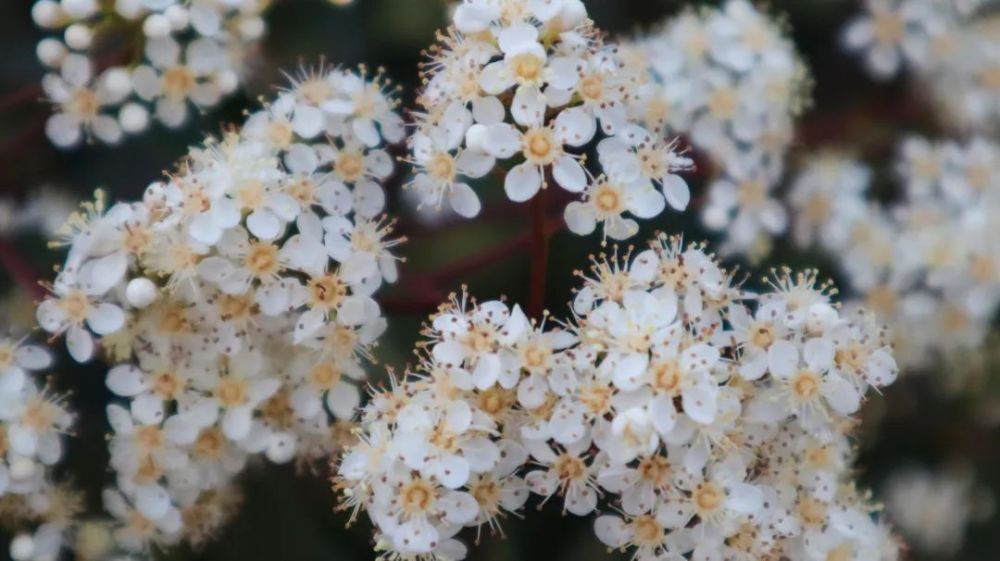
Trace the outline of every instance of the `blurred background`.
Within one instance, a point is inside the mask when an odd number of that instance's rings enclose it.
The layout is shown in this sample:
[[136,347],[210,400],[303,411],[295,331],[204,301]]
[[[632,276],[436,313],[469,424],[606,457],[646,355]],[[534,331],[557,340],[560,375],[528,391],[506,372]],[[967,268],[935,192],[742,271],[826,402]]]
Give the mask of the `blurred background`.
[[[421,53],[447,21],[446,4],[440,0],[360,0],[340,8],[319,0],[281,0],[267,13],[268,33],[252,63],[247,89],[177,132],[158,127],[117,147],[94,145],[64,153],[50,146],[42,127],[50,112],[37,86],[43,72],[34,55],[35,45],[41,35],[30,19],[31,0],[5,0],[0,5],[0,242],[16,250],[21,260],[0,267],[0,331],[26,332],[33,323],[32,297],[25,289],[31,278],[47,278],[64,255],[46,248],[46,236],[80,201],[90,198],[95,188],[105,188],[114,200],[139,198],[145,187],[186,153],[186,147],[242,118],[242,112],[286,82],[283,73],[320,63],[384,67],[388,76],[402,87],[404,106],[412,103]],[[901,504],[918,519],[906,521],[903,534],[911,544],[910,558],[920,560],[1000,560],[1000,520],[992,501],[1000,485],[1000,364],[995,337],[983,352],[955,358],[929,371],[904,376],[880,398],[869,400],[858,440],[860,481],[884,500]],[[813,77],[813,103],[801,118],[788,166],[818,147],[845,147],[874,168],[876,191],[892,197],[891,161],[900,135],[916,132],[934,138],[948,131],[906,77],[887,83],[872,82],[856,59],[842,52],[837,39],[846,21],[859,9],[854,0],[785,0],[770,7],[782,15]],[[391,213],[400,217],[399,230],[410,240],[399,252],[407,258],[401,282],[382,295],[391,324],[371,376],[378,379],[384,366],[404,367],[424,316],[436,305],[409,289],[431,275],[446,292],[467,284],[472,294],[484,299],[505,295],[516,301],[527,298],[528,258],[522,247],[503,243],[527,231],[527,207],[504,203],[501,189],[482,189],[487,213],[476,221],[456,222],[418,215],[400,188],[406,180],[404,169],[389,184]],[[346,517],[333,512],[333,497],[324,473],[296,474],[294,468],[260,464],[243,476],[246,499],[236,520],[200,552],[184,548],[160,553],[162,560],[298,561],[372,559],[367,522],[345,529]],[[106,367],[96,364],[57,370],[51,385],[68,393],[79,418],[67,461],[60,469],[87,492],[91,510],[100,512],[99,489],[111,479],[106,459],[104,408],[111,396],[102,383]],[[475,560],[585,560],[610,558],[592,534],[590,518],[563,517],[549,504],[548,515],[504,524],[506,539],[485,535],[468,557]],[[585,239],[563,232],[552,238],[546,303],[555,315],[564,313],[576,281],[570,272],[588,267],[588,257],[600,248],[596,235]],[[647,28],[691,3],[663,0],[586,0],[591,18],[611,35],[629,35]],[[770,266],[817,267],[825,277],[837,280],[837,269],[825,255],[800,252],[781,240],[766,263],[741,266],[756,278]],[[699,225],[694,213],[668,213],[644,224],[640,240],[655,231],[685,234],[688,240],[713,239]],[[698,173],[690,180],[696,204],[706,178]],[[29,216],[39,228],[13,228]],[[73,364],[62,356],[59,365]]]

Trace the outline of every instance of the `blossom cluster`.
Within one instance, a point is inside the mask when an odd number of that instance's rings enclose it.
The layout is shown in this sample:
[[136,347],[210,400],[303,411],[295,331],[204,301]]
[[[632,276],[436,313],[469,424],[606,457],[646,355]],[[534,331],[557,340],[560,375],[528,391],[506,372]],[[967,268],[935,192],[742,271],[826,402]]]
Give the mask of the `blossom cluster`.
[[899,198],[886,205],[876,203],[868,194],[871,172],[866,166],[836,152],[819,156],[806,165],[793,184],[789,199],[794,211],[796,241],[803,246],[817,244],[836,257],[853,293],[892,327],[898,358],[907,366],[929,368],[928,360],[950,351],[975,348],[984,342],[1000,303],[1000,234],[995,218],[1000,211],[999,145],[982,137],[963,143],[953,141],[935,142],[912,136],[901,143],[896,169],[902,188]]
[[846,47],[862,54],[867,67],[877,79],[891,79],[905,67],[914,72],[925,84],[951,121],[968,129],[985,132],[995,132],[1000,122],[1000,50],[997,39],[999,21],[995,13],[997,2],[993,0],[957,0],[951,3],[935,0],[866,0],[864,13],[858,16],[844,29],[843,37]]
[[[55,559],[62,545],[61,536],[80,506],[71,493],[53,483],[53,469],[64,456],[64,435],[71,430],[75,417],[65,408],[64,397],[51,389],[45,381],[35,378],[52,365],[52,357],[46,349],[19,339],[0,337],[0,514],[1,525],[17,535],[11,548],[12,556],[19,561],[30,559]],[[36,526],[31,534],[25,532],[25,526]]]
[[[113,3],[96,0],[36,0],[31,12],[37,26],[57,33],[38,42],[37,57],[48,70],[42,82],[45,95],[56,109],[46,124],[46,133],[55,146],[68,147],[93,138],[107,144],[117,144],[127,135],[147,130],[152,118],[169,127],[182,126],[193,108],[208,109],[238,88],[243,78],[245,59],[266,30],[261,14],[270,2],[266,0],[192,0],[119,0]],[[117,53],[115,44],[134,41],[124,53]],[[132,60],[127,51],[137,53]]]
[[780,22],[759,10],[748,0],[729,0],[717,9],[689,10],[666,22],[659,31],[641,37],[627,47],[633,64],[647,67],[649,80],[643,83],[629,105],[629,113],[652,131],[685,135],[697,149],[708,155],[716,169],[702,212],[703,221],[708,228],[725,233],[723,252],[761,256],[768,252],[770,237],[784,233],[789,218],[774,192],[782,175],[785,154],[792,140],[794,120],[806,104],[808,80],[805,68]]
[[[625,63],[616,46],[604,43],[580,0],[553,0],[541,2],[498,2],[491,0],[465,0],[455,8],[452,25],[440,35],[425,64],[417,129],[410,141],[415,176],[410,185],[424,205],[439,207],[445,200],[460,216],[473,217],[480,213],[482,202],[468,182],[499,172],[507,198],[515,202],[528,201],[553,184],[580,198],[566,205],[565,218],[571,232],[586,236],[601,225],[605,237],[622,240],[639,231],[636,220],[657,217],[668,204],[676,210],[685,210],[690,198],[686,182],[677,174],[693,164],[677,150],[676,144],[640,126],[627,114],[635,91],[646,69]],[[598,170],[587,166],[586,150],[597,140]]]
[[107,387],[121,399],[106,408],[113,434],[108,444],[117,485],[104,491],[105,507],[119,521],[113,533],[119,547],[139,552],[153,542],[200,541],[218,528],[239,502],[232,481],[251,457],[261,455],[273,462],[311,461],[328,456],[349,434],[349,424],[360,398],[358,383],[386,322],[372,294],[397,276],[392,225],[382,214],[385,198],[380,183],[394,172],[385,145],[402,140],[402,123],[383,78],[339,69],[306,70],[271,103],[249,115],[244,125],[191,150],[174,172],[148,186],[141,201],[106,205],[102,193],[69,221],[62,233],[69,252],[46,298],[37,306],[37,323],[54,337],[64,335],[69,354],[80,363],[92,359],[100,348],[111,367],[106,376]]
[[894,524],[906,537],[907,543],[921,552],[943,556],[953,555],[960,550],[964,540],[967,527],[979,519],[989,515],[993,509],[988,490],[978,485],[969,469],[954,467],[933,471],[925,467],[908,466],[894,471],[887,480],[884,493],[887,512]]
[[531,322],[518,307],[502,301],[476,302],[463,295],[442,306],[429,322],[418,368],[377,391],[363,411],[360,440],[344,451],[334,483],[352,520],[364,509],[376,527],[376,548],[388,559],[462,559],[467,549],[455,536],[464,527],[499,531],[506,515],[520,516],[531,495],[577,517],[595,514],[594,532],[609,548],[629,550],[634,559],[896,559],[897,544],[874,514],[876,508],[850,482],[852,418],[869,388],[887,386],[896,377],[896,366],[882,328],[865,312],[842,313],[827,285],[818,285],[814,274],[775,273],[766,292],[755,293],[740,287],[701,245],[686,245],[678,238],[660,237],[638,255],[597,259],[574,298],[572,320]]

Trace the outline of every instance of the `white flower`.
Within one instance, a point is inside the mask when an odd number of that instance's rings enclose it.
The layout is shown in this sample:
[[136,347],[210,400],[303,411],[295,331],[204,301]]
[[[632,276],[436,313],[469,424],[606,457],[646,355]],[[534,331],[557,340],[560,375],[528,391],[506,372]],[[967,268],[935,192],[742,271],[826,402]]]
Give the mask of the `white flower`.
[[512,167],[506,174],[504,188],[508,198],[515,202],[523,202],[533,198],[546,183],[546,174],[550,169],[552,177],[559,186],[570,192],[582,192],[587,184],[587,176],[577,157],[566,152],[565,146],[575,146],[587,143],[594,132],[579,132],[588,126],[581,112],[571,109],[562,112],[551,126],[534,126],[523,132],[508,123],[489,125],[483,147],[488,154],[500,159],[506,159],[520,153],[525,161]]
[[93,334],[101,336],[113,334],[122,328],[125,322],[125,315],[120,306],[110,302],[103,302],[79,289],[66,287],[61,283],[54,286],[55,297],[44,300],[38,307],[36,315],[40,326],[47,331],[55,335],[66,334],[66,345],[72,357],[79,362],[86,362],[93,356],[95,348]]

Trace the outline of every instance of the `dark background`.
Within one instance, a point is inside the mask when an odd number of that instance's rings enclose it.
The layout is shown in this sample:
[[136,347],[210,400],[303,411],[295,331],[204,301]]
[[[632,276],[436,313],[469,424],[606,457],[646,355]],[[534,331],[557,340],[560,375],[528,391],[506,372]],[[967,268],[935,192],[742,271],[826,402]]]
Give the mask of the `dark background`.
[[[90,146],[64,153],[49,146],[42,129],[49,110],[33,88],[43,73],[33,54],[39,34],[29,16],[31,0],[1,0],[0,9],[0,198],[22,199],[45,185],[56,186],[82,201],[97,187],[107,188],[114,200],[135,198],[204,135],[241,120],[242,111],[286,82],[281,74],[325,60],[331,64],[385,66],[388,75],[403,87],[404,103],[412,101],[420,54],[447,20],[441,0],[356,0],[354,7],[336,8],[321,0],[277,0],[267,17],[269,31],[259,54],[252,58],[251,79],[244,92],[176,132],[158,126],[118,147]],[[788,167],[817,148],[843,147],[876,167],[876,189],[880,197],[893,197],[890,161],[897,138],[908,131],[938,136],[949,131],[919,94],[919,86],[904,79],[877,85],[861,71],[859,61],[839,51],[837,33],[859,6],[852,0],[791,0],[772,3],[783,16],[814,79],[813,106],[804,114]],[[973,391],[947,392],[939,381],[948,366],[902,380],[868,403],[859,440],[861,481],[877,490],[889,473],[908,463],[938,468],[961,463],[972,465],[980,482],[995,489],[1000,483],[998,430],[981,418],[998,404],[993,365],[979,371],[985,378]],[[182,547],[159,556],[173,560],[293,561],[373,559],[367,520],[345,530],[346,517],[332,512],[333,496],[323,476],[295,476],[294,468],[258,465],[241,477],[247,498],[236,520],[200,553]],[[420,225],[399,198],[405,169],[389,185],[391,212],[400,215],[400,229],[411,240],[399,250],[407,259],[402,285],[383,292],[391,325],[378,354],[383,365],[405,366],[427,304],[413,301],[408,280],[461,263],[527,230],[527,207],[506,204],[497,185],[483,185],[486,215],[478,220],[431,229]],[[80,417],[63,472],[87,492],[93,513],[100,513],[99,488],[110,481],[103,435],[107,428],[103,410],[110,396],[102,383],[106,366],[78,366],[62,355],[55,386],[74,393],[70,400]],[[487,536],[469,555],[473,560],[597,560],[610,558],[591,532],[592,518],[562,517],[551,504],[544,514],[528,512],[528,520],[508,519],[504,526],[508,539]],[[516,251],[444,283],[447,291],[468,283],[471,293],[485,299],[502,295],[525,302],[529,260],[525,251]],[[588,255],[600,251],[599,234],[583,239],[564,232],[552,238],[546,303],[556,316],[564,314],[575,280],[569,272],[586,267]],[[592,0],[585,2],[598,26],[615,35],[640,33],[687,3],[663,0]],[[996,518],[975,524],[958,559],[987,561],[1000,558],[1000,523]],[[796,251],[780,241],[768,263],[740,268],[757,279],[769,265],[814,266],[831,278],[838,279],[830,257]],[[685,234],[688,240],[712,239],[696,225],[695,212],[668,212],[645,224],[636,244],[655,230]],[[12,240],[42,277],[63,256],[47,250],[41,237],[24,235]],[[691,179],[696,202],[704,188],[705,172]],[[13,277],[0,268],[0,288],[13,289]],[[372,367],[372,378],[379,378],[382,365]]]

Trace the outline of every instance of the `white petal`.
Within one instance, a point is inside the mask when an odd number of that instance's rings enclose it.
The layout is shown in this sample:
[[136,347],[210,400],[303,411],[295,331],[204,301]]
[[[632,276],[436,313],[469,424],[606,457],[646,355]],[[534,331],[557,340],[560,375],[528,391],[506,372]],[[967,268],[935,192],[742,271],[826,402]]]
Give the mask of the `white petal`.
[[596,133],[596,123],[593,117],[584,109],[579,106],[561,111],[555,120],[555,130],[558,138],[566,145],[578,147],[590,142]]
[[452,186],[452,190],[449,196],[449,203],[453,210],[461,216],[468,218],[473,218],[478,215],[481,210],[481,203],[479,198],[473,189],[467,183],[457,183]]
[[566,206],[564,213],[564,217],[568,228],[574,233],[578,235],[587,235],[593,232],[596,227],[596,215],[593,209],[590,205],[577,201],[573,201]]
[[87,316],[87,324],[93,331],[99,335],[107,335],[118,331],[124,325],[125,319],[125,315],[121,308],[116,305],[108,303],[101,303],[94,307]]
[[263,209],[251,213],[247,218],[247,227],[251,234],[262,240],[273,240],[281,234],[283,225],[277,216],[269,210]]
[[346,383],[340,383],[327,393],[326,403],[332,414],[339,419],[349,419],[353,417],[360,402],[360,397],[358,389],[353,385]]
[[155,425],[160,423],[164,417],[163,401],[156,395],[147,393],[140,395],[133,400],[130,406],[131,412],[134,418],[142,424],[147,425]]
[[557,183],[567,191],[577,193],[582,191],[586,186],[587,180],[585,172],[583,168],[576,159],[568,155],[564,155],[559,157],[552,167],[553,177]]
[[95,346],[94,341],[90,333],[86,330],[77,326],[73,326],[68,331],[66,335],[66,342],[69,353],[73,359],[80,363],[88,362],[93,355]]
[[686,209],[690,201],[690,191],[688,186],[684,179],[677,175],[673,174],[669,174],[662,179],[662,186],[663,194],[670,206],[676,210],[681,211]]
[[509,171],[506,176],[504,185],[505,191],[509,199],[515,202],[524,202],[534,197],[537,192],[541,188],[542,180],[538,167],[527,163],[523,163],[516,166]]
[[109,389],[117,395],[125,397],[131,397],[139,394],[145,389],[145,385],[143,381],[143,372],[138,368],[129,364],[124,364],[112,368],[108,373],[106,379],[106,384]]
[[798,349],[793,343],[783,340],[779,340],[774,342],[768,350],[768,364],[771,374],[780,378],[787,378],[794,374],[799,364]]

